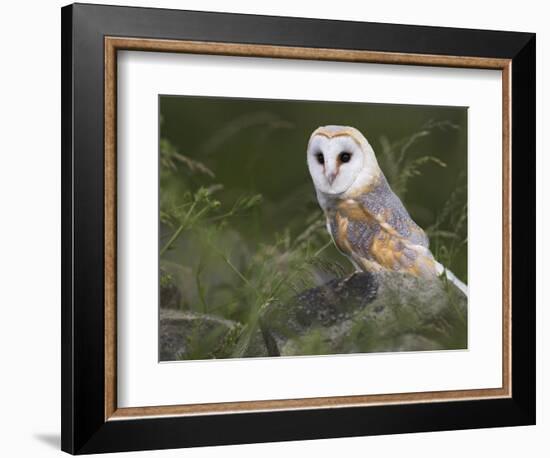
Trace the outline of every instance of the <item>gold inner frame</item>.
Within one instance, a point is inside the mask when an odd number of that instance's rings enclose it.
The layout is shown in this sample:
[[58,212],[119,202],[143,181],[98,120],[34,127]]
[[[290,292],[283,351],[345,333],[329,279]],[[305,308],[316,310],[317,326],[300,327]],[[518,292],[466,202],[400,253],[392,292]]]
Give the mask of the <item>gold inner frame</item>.
[[[379,52],[355,50],[331,49],[207,42],[113,37],[104,37],[104,64],[104,168],[105,264],[104,268],[105,308],[105,384],[104,409],[106,421],[157,416],[177,416],[326,408],[483,399],[511,397],[511,195],[511,59],[505,59]],[[116,310],[117,184],[116,127],[117,107],[117,50],[123,50],[254,57],[392,64],[490,69],[502,70],[502,154],[503,166],[502,179],[503,223],[502,270],[503,278],[502,301],[503,322],[502,333],[502,387],[498,388],[369,395],[362,395],[273,400],[117,408],[117,317]]]

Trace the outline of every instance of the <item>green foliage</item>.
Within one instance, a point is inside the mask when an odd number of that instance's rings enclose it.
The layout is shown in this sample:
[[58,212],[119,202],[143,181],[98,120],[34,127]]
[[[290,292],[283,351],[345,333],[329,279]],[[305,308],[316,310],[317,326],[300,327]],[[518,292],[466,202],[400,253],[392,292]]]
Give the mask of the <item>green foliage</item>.
[[169,287],[173,284],[173,278],[171,274],[164,272],[161,271],[160,280],[160,288],[163,289]]
[[177,228],[168,241],[162,248],[160,252],[161,256],[172,247],[178,238],[184,231],[196,228],[207,223],[211,227],[218,222],[222,225],[226,223],[228,219],[238,214],[246,211],[261,203],[261,195],[255,195],[238,198],[229,210],[223,213],[217,212],[221,207],[221,203],[213,197],[214,192],[222,188],[219,186],[213,186],[209,188],[200,187],[195,193],[189,192],[183,193],[181,205],[173,205],[169,207],[161,205],[160,214],[160,220],[168,226]]
[[[258,194],[237,196],[230,204],[223,205],[215,196],[223,191],[223,184],[212,184],[208,188],[201,186],[195,191],[188,190],[181,194],[179,199],[161,197],[160,219],[162,224],[171,230],[160,250],[161,263],[167,270],[174,269],[167,255],[177,247],[180,238],[191,238],[198,243],[193,248],[203,252],[194,270],[194,280],[200,311],[214,312],[226,318],[234,319],[254,327],[258,313],[262,306],[273,300],[284,300],[304,289],[316,285],[323,275],[340,275],[344,270],[339,263],[330,262],[321,255],[332,243],[326,231],[321,212],[317,210],[303,219],[301,231],[293,236],[289,229],[266,238],[267,242],[258,243],[253,250],[246,250],[246,241],[239,239],[237,243],[224,243],[227,235],[234,233],[230,220],[236,216],[245,217],[262,204],[262,196]],[[207,265],[226,265],[225,280],[221,286],[204,278],[207,273]],[[194,174],[210,169],[194,159],[192,168],[187,161],[182,161],[172,170],[177,171],[179,166],[185,167]],[[221,288],[224,292],[223,297],[229,298],[226,304],[210,305],[214,297],[220,297],[216,292]],[[178,154],[168,140],[163,140],[163,148],[174,157]],[[239,241],[244,246],[236,246]],[[170,162],[170,169],[174,163]]]
[[432,225],[426,228],[426,232],[430,238],[432,251],[437,259],[445,266],[452,266],[460,251],[467,249],[467,202],[466,195],[467,191],[465,174],[461,174],[458,180],[459,183],[446,202]]
[[230,350],[235,346],[237,339],[241,331],[241,326],[236,326],[228,331],[224,326],[214,326],[210,328],[198,325],[196,325],[191,331],[186,340],[186,352],[185,359],[198,360],[202,359],[227,358],[231,356]]
[[[294,123],[268,112],[254,112],[230,120],[202,141],[195,142],[196,150],[180,151],[161,129],[160,152],[160,268],[167,274],[160,279],[171,283],[180,291],[177,307],[236,321],[240,326],[219,346],[220,336],[198,330],[189,339],[188,346],[191,359],[218,357],[241,356],[249,341],[258,330],[258,318],[263,307],[274,301],[285,301],[300,292],[351,272],[352,268],[346,258],[339,254],[326,230],[324,218],[316,202],[310,182],[301,180],[300,185],[287,186],[285,176],[273,176],[269,167],[277,167],[277,158],[263,168],[264,156],[249,150],[247,160],[242,160],[240,149],[234,145],[235,139],[254,131],[249,148],[264,145],[271,133],[292,131]],[[376,148],[380,165],[394,190],[403,200],[412,196],[415,180],[421,179],[430,163],[440,169],[448,165],[435,154],[421,154],[418,150],[434,132],[459,129],[454,123],[429,121],[420,130],[398,141],[390,142],[386,136],[380,139],[381,148]],[[435,216],[427,230],[436,258],[453,269],[453,260],[466,245],[465,183],[461,192],[457,190]],[[324,348],[320,335],[312,335],[304,341],[304,352],[318,355]],[[220,153],[225,149],[232,151],[232,165],[242,174],[239,183],[234,183],[227,169],[227,155]],[[258,169],[263,171],[267,181],[280,180],[276,189],[258,182],[264,179]],[[304,150],[295,152],[302,167]],[[302,132],[302,137],[307,138],[308,132]]]
[[[380,165],[394,192],[400,197],[403,202],[407,201],[410,183],[415,177],[422,178],[425,166],[432,164],[445,169],[448,165],[436,156],[418,153],[417,149],[422,147],[421,140],[438,133],[461,129],[458,125],[448,121],[437,121],[431,120],[426,123],[416,132],[391,143],[386,136],[382,136],[380,140],[381,148],[378,158]],[[451,270],[462,271],[465,266],[454,266],[462,250],[467,250],[467,197],[466,174],[461,171],[456,180],[456,185],[430,225],[424,228],[430,240],[430,248],[438,261]]]
[[178,152],[176,148],[166,139],[161,138],[160,141],[160,150],[161,166],[163,170],[177,171],[177,163],[185,165],[191,173],[201,173],[215,179],[214,172],[201,162],[193,159]]
[[436,130],[459,129],[458,125],[445,121],[437,121],[430,120],[420,128],[420,130],[399,140],[392,142],[385,136],[381,137],[380,142],[382,147],[378,155],[378,160],[380,165],[394,192],[404,201],[408,190],[408,185],[411,179],[422,175],[422,168],[427,164],[432,163],[444,168],[448,165],[439,158],[432,155],[417,155],[412,154],[415,146],[424,138],[431,135]]

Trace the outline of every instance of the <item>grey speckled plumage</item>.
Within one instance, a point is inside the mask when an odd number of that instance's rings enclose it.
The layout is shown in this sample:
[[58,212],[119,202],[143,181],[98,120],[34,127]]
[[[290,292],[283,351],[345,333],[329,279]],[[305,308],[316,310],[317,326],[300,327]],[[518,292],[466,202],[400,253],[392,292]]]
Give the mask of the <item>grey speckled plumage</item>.
[[[424,232],[412,219],[400,200],[391,189],[385,177],[381,174],[377,183],[369,192],[346,200],[346,202],[355,201],[362,210],[374,218],[363,218],[359,219],[349,218],[345,233],[341,233],[342,229],[337,221],[337,217],[343,213],[339,208],[342,199],[327,197],[326,216],[330,232],[334,240],[346,239],[355,254],[372,261],[377,261],[371,249],[374,238],[384,230],[382,224],[386,224],[396,231],[402,239],[395,242],[395,249],[403,254],[401,265],[406,268],[410,268],[418,255],[417,251],[409,245],[417,245],[426,249],[423,255],[430,257],[428,238]],[[399,263],[391,270],[399,270]],[[347,255],[351,255],[344,248],[343,252]],[[387,215],[387,219],[383,218]]]
[[430,247],[428,238],[422,229],[414,222],[398,197],[391,189],[385,177],[381,175],[376,186],[369,192],[358,197],[357,199],[371,214],[378,215],[383,213],[385,209],[391,208],[392,211],[386,222],[393,228],[403,237],[408,239],[414,244],[420,245],[426,248]]
[[432,278],[443,273],[466,294],[467,287],[435,260],[429,248],[429,240],[423,230],[414,222],[398,197],[392,190],[378,164],[373,149],[363,135],[356,128],[345,126],[324,126],[314,131],[308,144],[308,167],[316,189],[318,201],[327,218],[327,228],[339,250],[349,258],[358,271],[375,272],[391,271],[407,273],[419,277]]

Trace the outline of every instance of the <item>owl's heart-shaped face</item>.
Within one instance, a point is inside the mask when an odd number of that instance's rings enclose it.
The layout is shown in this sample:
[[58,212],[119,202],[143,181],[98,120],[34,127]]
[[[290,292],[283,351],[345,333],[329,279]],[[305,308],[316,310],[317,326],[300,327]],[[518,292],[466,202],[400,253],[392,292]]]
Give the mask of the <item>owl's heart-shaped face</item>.
[[343,134],[330,137],[320,134],[314,135],[311,138],[308,146],[307,157],[307,161],[310,174],[317,190],[327,194],[341,194],[347,191],[354,183],[364,166],[365,158],[363,151],[355,139],[348,135]]

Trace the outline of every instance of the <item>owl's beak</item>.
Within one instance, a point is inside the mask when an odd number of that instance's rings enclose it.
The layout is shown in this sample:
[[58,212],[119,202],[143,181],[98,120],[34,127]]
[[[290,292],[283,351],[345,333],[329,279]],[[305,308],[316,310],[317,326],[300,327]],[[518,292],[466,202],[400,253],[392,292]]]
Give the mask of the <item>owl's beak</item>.
[[333,183],[337,175],[338,174],[333,172],[328,174],[327,173],[326,177],[330,185]]

